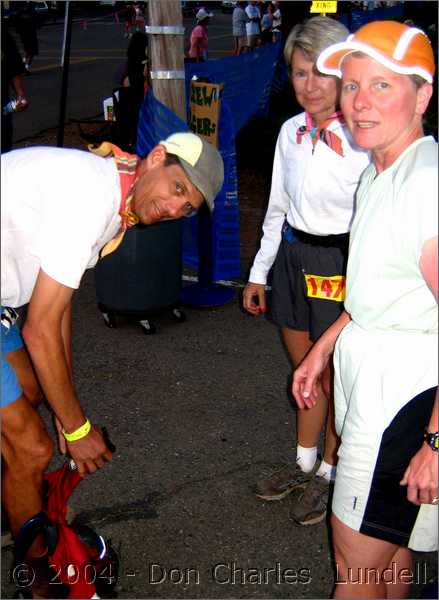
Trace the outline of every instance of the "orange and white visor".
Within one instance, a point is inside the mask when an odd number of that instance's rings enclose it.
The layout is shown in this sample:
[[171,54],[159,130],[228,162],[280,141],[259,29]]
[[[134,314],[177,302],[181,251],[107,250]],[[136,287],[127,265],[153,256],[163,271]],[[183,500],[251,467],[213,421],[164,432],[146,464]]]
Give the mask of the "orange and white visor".
[[342,74],[341,66],[345,57],[354,52],[364,53],[394,72],[407,75],[417,75],[432,84],[435,71],[435,65],[433,52],[429,38],[422,30],[394,21],[375,21],[366,24],[348,37],[345,42],[336,43],[325,49],[319,56],[317,60],[317,68],[323,73],[341,78]]

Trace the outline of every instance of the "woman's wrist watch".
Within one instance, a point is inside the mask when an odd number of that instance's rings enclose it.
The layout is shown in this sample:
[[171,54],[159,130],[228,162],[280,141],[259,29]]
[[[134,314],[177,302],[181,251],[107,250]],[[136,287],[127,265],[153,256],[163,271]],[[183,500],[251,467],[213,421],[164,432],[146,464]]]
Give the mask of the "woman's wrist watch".
[[439,432],[437,431],[432,433],[427,430],[425,430],[424,435],[424,441],[433,451],[438,452],[439,444]]

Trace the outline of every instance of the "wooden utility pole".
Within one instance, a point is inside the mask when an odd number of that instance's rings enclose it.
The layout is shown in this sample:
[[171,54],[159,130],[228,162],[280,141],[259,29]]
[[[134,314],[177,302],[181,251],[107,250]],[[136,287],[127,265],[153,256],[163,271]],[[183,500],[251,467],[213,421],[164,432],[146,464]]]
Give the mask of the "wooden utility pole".
[[150,69],[154,96],[186,122],[187,118],[186,111],[184,63],[184,29],[182,23],[182,13],[180,0],[148,0],[149,25],[145,28],[149,38]]

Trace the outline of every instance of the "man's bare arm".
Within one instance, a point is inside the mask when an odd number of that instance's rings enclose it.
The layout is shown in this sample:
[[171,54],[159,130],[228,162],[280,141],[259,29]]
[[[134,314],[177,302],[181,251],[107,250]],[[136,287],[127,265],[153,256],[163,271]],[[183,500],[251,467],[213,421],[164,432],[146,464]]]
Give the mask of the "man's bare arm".
[[[71,371],[70,336],[70,308],[73,289],[59,283],[40,270],[29,305],[26,322],[23,328],[23,336],[45,396],[65,431],[74,432],[85,423],[86,418],[74,389]],[[77,464],[82,476],[103,466],[105,460],[110,460],[111,456],[100,433],[93,427],[89,434],[81,439],[67,444],[68,451]]]

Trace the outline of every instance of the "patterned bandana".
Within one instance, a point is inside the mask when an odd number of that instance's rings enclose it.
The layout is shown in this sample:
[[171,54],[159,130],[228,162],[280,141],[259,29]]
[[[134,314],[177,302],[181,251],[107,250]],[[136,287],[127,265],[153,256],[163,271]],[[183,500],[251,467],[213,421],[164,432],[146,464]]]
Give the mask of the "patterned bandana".
[[343,151],[341,138],[333,132],[328,130],[327,128],[333,121],[337,121],[340,123],[345,123],[344,118],[341,112],[337,111],[332,114],[318,127],[313,126],[311,115],[307,111],[305,114],[306,125],[298,128],[296,132],[296,143],[301,144],[302,137],[308,133],[310,134],[313,146],[313,152],[318,141],[320,140],[327,144],[331,149],[341,156],[344,156]]
[[141,159],[137,156],[123,151],[115,145],[108,142],[103,142],[99,147],[95,148],[90,145],[88,147],[90,151],[99,156],[104,157],[112,156],[114,160],[119,173],[121,189],[121,201],[119,211],[121,218],[121,224],[118,232],[115,237],[108,242],[102,249],[100,253],[100,259],[115,251],[121,243],[124,237],[126,230],[138,223],[139,219],[129,208],[133,195],[134,187],[137,180],[137,169]]

